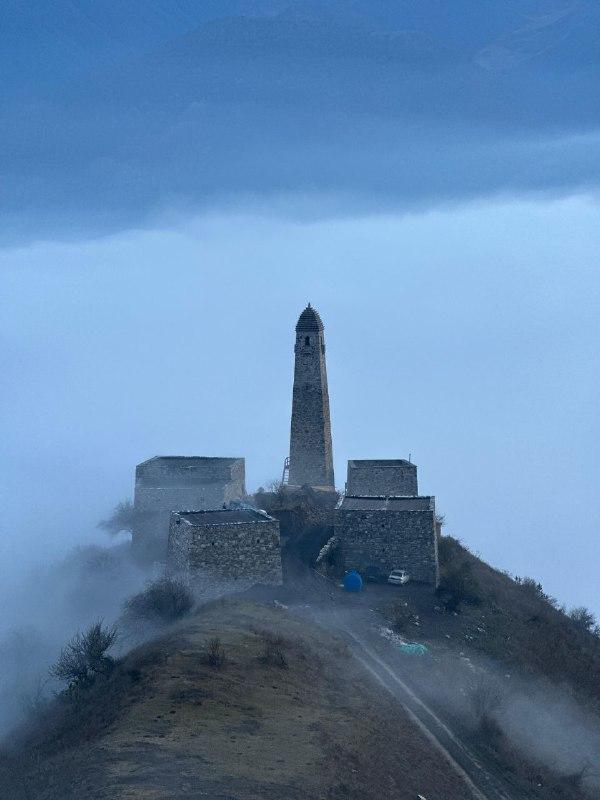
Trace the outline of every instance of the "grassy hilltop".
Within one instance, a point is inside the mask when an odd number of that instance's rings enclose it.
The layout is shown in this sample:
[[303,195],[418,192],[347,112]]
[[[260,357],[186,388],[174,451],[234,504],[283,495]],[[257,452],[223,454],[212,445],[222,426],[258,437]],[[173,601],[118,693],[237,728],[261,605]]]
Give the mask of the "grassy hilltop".
[[[350,658],[344,644],[321,629],[312,629],[282,608],[233,599],[213,604],[156,640],[137,649],[121,660],[108,678],[95,684],[77,704],[51,709],[40,726],[28,733],[18,754],[4,755],[0,777],[0,797],[43,800],[207,797],[246,800],[381,798],[450,797],[460,800],[471,796],[444,759]],[[217,636],[226,658],[224,665],[210,665],[209,648]]]

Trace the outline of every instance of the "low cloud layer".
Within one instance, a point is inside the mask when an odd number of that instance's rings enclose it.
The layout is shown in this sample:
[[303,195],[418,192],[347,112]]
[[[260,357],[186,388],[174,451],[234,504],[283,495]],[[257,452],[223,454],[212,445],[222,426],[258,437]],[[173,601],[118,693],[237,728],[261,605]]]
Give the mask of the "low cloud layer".
[[69,2],[50,24],[40,9],[28,19],[7,9],[5,82],[6,100],[0,112],[3,215],[0,236],[4,242],[92,235],[143,225],[164,208],[198,212],[255,196],[275,205],[281,196],[301,197],[313,216],[421,208],[458,200],[510,193],[563,195],[600,186],[600,118],[596,101],[599,68],[592,32],[600,25],[595,1],[455,2],[449,15],[438,3],[346,2],[271,2],[173,5],[161,0],[147,4],[143,21],[133,3],[107,4],[102,12]]

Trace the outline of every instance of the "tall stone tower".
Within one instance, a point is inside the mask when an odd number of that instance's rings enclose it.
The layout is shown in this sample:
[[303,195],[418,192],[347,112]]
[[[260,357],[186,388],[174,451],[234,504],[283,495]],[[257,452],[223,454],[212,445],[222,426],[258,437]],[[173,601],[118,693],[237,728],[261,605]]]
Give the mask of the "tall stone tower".
[[310,304],[301,314],[296,326],[295,363],[290,443],[289,484],[299,486],[307,484],[314,487],[334,488],[334,481],[330,411],[325,356],[324,327],[319,314]]

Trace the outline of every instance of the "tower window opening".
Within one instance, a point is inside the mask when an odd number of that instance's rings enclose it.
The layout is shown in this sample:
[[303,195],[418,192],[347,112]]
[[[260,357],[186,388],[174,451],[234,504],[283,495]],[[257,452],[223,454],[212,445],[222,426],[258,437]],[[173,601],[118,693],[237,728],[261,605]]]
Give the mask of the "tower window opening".
[[305,346],[309,346],[310,344],[310,338],[309,336],[305,336],[305,340],[304,342]]

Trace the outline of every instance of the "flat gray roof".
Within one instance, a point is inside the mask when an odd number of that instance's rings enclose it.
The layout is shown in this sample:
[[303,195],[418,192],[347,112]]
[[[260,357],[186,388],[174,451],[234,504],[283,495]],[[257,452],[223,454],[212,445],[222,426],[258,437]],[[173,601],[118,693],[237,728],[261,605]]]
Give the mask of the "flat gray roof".
[[230,464],[244,460],[243,457],[221,457],[199,456],[157,456],[140,463],[138,467],[154,464],[158,462],[167,462],[174,465],[180,464],[183,465],[190,465],[194,463],[219,462],[225,464]]
[[345,511],[410,511],[433,510],[435,498],[431,496],[356,496],[351,495],[343,497],[338,508]]
[[417,467],[414,463],[404,459],[353,459],[348,461],[348,467],[355,467],[370,466],[389,467],[404,466]]
[[271,521],[274,519],[265,512],[257,510],[247,509],[216,509],[218,510],[194,511],[187,511],[175,512],[180,518],[192,525],[196,526],[229,524],[236,523],[259,522]]

